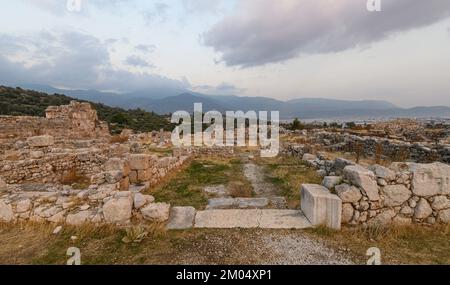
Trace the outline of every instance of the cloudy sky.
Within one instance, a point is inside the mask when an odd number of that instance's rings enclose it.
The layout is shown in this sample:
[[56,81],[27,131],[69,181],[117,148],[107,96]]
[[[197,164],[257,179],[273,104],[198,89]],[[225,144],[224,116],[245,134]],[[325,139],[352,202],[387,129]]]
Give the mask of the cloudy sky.
[[158,87],[184,89],[211,94],[234,94],[246,96],[263,96],[284,99],[306,97],[349,99],[377,99],[390,101],[401,106],[430,105],[450,105],[450,0],[381,0],[381,12],[370,12],[367,8],[367,0],[167,0],[68,0],[32,0],[1,0],[2,16],[0,20],[0,83],[32,83],[47,84],[57,87],[108,90],[124,92]]

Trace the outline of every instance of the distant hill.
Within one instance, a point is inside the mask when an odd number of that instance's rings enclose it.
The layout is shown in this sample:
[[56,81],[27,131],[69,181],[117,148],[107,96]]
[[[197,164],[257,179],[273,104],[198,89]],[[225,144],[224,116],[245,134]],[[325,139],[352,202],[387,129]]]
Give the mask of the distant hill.
[[143,131],[148,132],[154,130],[159,130],[162,128],[169,130],[173,130],[173,125],[169,123],[167,116],[163,116],[152,112],[148,112],[141,109],[135,109],[125,110],[121,108],[105,106],[106,105],[78,99],[59,94],[49,95],[45,93],[25,89],[0,86],[0,115],[12,115],[17,116],[21,115],[36,116],[45,116],[45,109],[49,106],[67,105],[73,100],[91,103],[97,111],[100,120],[108,122],[112,133],[120,133],[123,128],[129,128],[138,131]]
[[450,107],[444,106],[428,107],[400,108],[389,102],[377,100],[341,100],[318,98],[303,98],[286,101],[263,97],[213,96],[179,90],[162,90],[154,89],[124,94],[120,94],[90,90],[62,90],[43,85],[30,85],[35,89],[49,93],[58,93],[89,101],[127,109],[140,108],[160,114],[166,114],[181,110],[192,112],[194,103],[203,102],[203,111],[216,110],[221,112],[242,110],[247,111],[251,110],[260,111],[280,111],[280,118],[284,120],[296,118],[305,119],[333,119],[346,120],[390,118],[441,117],[450,117]]

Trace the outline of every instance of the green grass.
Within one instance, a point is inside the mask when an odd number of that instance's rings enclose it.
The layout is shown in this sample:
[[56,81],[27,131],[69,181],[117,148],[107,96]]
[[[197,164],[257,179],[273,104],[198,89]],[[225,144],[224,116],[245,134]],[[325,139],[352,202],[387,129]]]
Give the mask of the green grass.
[[295,158],[284,156],[280,156],[276,158],[258,158],[257,163],[263,166],[267,177],[267,181],[281,188],[281,194],[287,198],[289,208],[297,208],[300,200],[300,188],[303,183],[318,184],[322,183],[322,178],[316,174],[316,170],[309,167],[301,161]]
[[217,185],[227,185],[233,181],[242,181],[244,187],[250,187],[244,177],[242,171],[242,165],[240,160],[232,159],[222,159],[206,158],[193,160],[188,166],[168,179],[160,185],[155,188],[149,190],[149,194],[153,195],[158,202],[165,202],[169,203],[173,206],[192,206],[198,209],[202,209],[206,206],[209,195],[203,191],[203,187]]

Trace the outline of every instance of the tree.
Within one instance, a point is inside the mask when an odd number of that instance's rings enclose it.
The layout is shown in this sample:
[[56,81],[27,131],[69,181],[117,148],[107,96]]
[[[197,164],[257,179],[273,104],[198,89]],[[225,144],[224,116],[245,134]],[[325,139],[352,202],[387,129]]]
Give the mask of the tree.
[[301,130],[305,128],[305,127],[300,121],[298,118],[295,118],[292,124],[292,130]]

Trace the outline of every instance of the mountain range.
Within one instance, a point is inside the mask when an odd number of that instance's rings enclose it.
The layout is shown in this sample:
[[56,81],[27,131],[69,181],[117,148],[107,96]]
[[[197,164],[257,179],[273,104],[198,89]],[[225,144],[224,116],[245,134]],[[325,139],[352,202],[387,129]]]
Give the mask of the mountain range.
[[122,94],[92,90],[74,90],[60,89],[45,85],[23,84],[21,87],[51,94],[61,94],[80,99],[103,104],[110,106],[131,109],[139,108],[159,114],[168,114],[180,110],[193,112],[194,103],[203,103],[203,113],[214,109],[221,112],[241,110],[245,112],[250,110],[259,111],[280,111],[280,119],[285,120],[296,118],[305,119],[332,120],[330,119],[347,120],[393,118],[407,117],[412,118],[428,118],[433,117],[450,118],[450,107],[444,106],[401,108],[387,101],[373,100],[361,100],[357,101],[315,98],[304,98],[285,101],[264,97],[244,97],[232,95],[208,95],[176,89],[154,89]]

